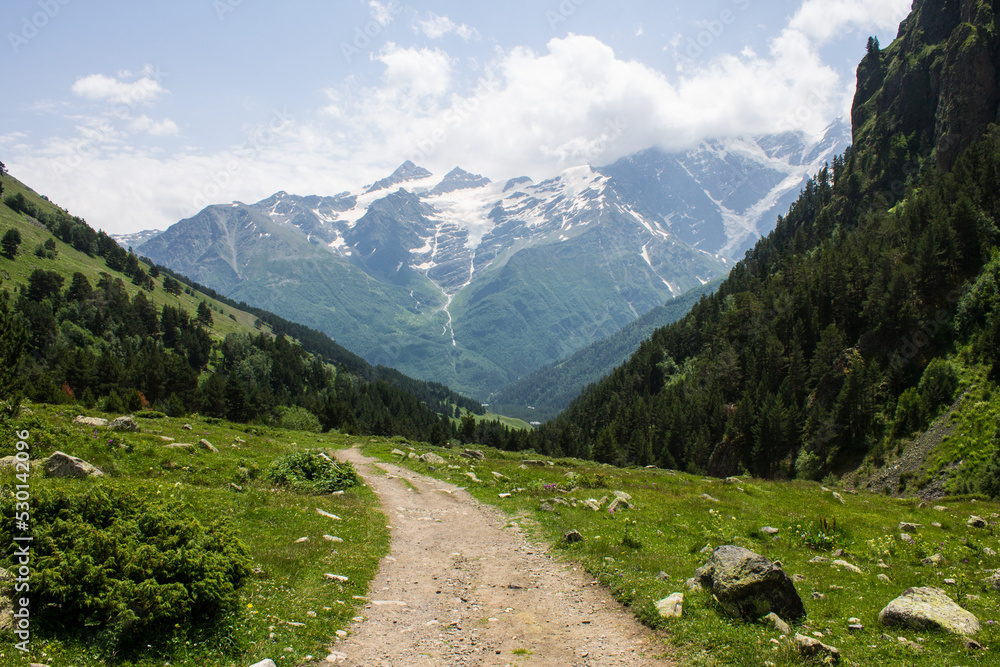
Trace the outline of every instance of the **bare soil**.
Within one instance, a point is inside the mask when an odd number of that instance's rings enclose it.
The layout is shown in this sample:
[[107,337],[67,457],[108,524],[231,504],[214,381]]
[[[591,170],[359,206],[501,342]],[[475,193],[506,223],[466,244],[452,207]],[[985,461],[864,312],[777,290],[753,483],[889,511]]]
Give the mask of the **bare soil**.
[[520,526],[497,510],[480,504],[464,490],[395,465],[364,458],[356,448],[337,453],[341,459],[351,461],[381,500],[391,525],[391,553],[383,561],[360,620],[334,645],[328,661],[343,665],[399,667],[412,665],[585,667],[673,665],[658,655],[666,651],[656,637],[577,566],[550,558],[545,547],[530,543]]

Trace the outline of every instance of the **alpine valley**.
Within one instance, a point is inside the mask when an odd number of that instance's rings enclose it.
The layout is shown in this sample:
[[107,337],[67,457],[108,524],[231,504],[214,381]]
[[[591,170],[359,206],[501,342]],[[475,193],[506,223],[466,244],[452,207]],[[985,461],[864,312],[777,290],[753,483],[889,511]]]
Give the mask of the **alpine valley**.
[[150,238],[122,239],[125,243],[144,240],[135,251],[223,294],[320,329],[373,363],[391,366],[419,378],[440,382],[482,400],[507,384],[615,332],[660,305],[727,273],[734,259],[770,230],[775,219],[798,195],[807,178],[850,143],[849,127],[840,121],[812,141],[798,133],[706,143],[681,155],[649,149],[602,168],[574,167],[539,183],[525,177],[499,182],[456,168],[442,178],[408,161],[386,178],[356,191],[330,196],[299,196],[281,192],[255,204],[214,205]]

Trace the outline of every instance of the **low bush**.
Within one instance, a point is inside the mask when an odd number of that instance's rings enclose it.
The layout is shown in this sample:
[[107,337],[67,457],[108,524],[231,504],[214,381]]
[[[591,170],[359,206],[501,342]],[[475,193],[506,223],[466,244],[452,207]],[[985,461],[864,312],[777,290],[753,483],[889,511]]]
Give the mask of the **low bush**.
[[[126,656],[141,647],[170,639],[178,627],[187,629],[213,623],[238,607],[239,590],[252,572],[248,548],[222,523],[206,528],[179,504],[145,499],[134,493],[103,485],[79,494],[40,488],[33,494],[33,570],[31,575],[32,615],[49,634],[74,634],[85,632],[114,653]],[[6,544],[12,544],[15,515],[12,498],[1,500],[0,535]]]
[[330,493],[359,485],[360,481],[356,472],[350,463],[337,463],[326,455],[318,452],[298,452],[281,457],[275,460],[266,472],[266,478],[274,483],[291,489],[311,493]]

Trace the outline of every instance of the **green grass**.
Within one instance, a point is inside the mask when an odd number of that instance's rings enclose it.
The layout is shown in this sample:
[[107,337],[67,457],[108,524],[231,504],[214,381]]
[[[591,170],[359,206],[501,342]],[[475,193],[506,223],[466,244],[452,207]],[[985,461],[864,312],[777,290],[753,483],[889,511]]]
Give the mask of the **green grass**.
[[[243,588],[239,613],[228,616],[218,628],[194,630],[180,627],[134,662],[119,663],[92,640],[56,638],[40,627],[32,638],[31,661],[56,665],[114,664],[150,666],[247,665],[269,657],[282,664],[301,664],[309,654],[320,660],[328,654],[335,631],[347,627],[360,605],[381,559],[388,551],[389,535],[376,496],[366,487],[351,488],[342,495],[306,495],[277,489],[263,479],[264,470],[280,455],[305,449],[330,450],[347,446],[355,440],[335,434],[320,435],[191,418],[140,419],[141,434],[116,434],[71,423],[77,412],[48,406],[30,405],[31,412],[13,426],[30,431],[31,457],[43,458],[57,449],[91,462],[107,474],[103,479],[72,480],[48,479],[36,467],[30,481],[33,490],[53,487],[75,492],[96,484],[117,487],[144,495],[174,499],[206,525],[222,517],[234,527],[251,552],[255,567],[263,571]],[[161,436],[196,445],[202,437],[214,444],[220,452],[169,450]],[[0,456],[14,454],[14,427],[0,433]],[[13,643],[5,640],[0,652],[0,664],[14,657]],[[10,489],[15,482],[12,471],[0,475],[0,488]],[[347,576],[344,584],[324,578],[325,573]],[[339,536],[344,543],[327,542],[323,535]],[[317,509],[339,516],[339,521],[318,514]],[[300,537],[310,537],[309,543],[296,544]]]
[[[780,561],[787,573],[806,577],[796,585],[808,615],[795,632],[823,634],[822,641],[840,648],[846,664],[925,666],[991,664],[989,654],[968,652],[958,637],[879,626],[878,611],[911,586],[940,586],[979,618],[983,628],[976,639],[988,648],[1000,641],[1000,600],[982,581],[1000,565],[1000,557],[985,550],[1000,551],[997,504],[973,500],[945,499],[946,513],[919,506],[917,500],[897,500],[875,495],[841,492],[847,502],[843,505],[817,483],[742,479],[735,484],[665,470],[618,469],[570,459],[555,460],[553,466],[520,468],[522,455],[487,450],[487,461],[473,462],[447,450],[420,446],[416,451],[434,451],[461,468],[430,471],[426,464],[410,460],[403,464],[468,488],[478,499],[498,506],[553,546],[553,553],[582,564],[644,623],[664,631],[664,641],[684,665],[766,667],[801,664],[801,659],[771,627],[728,619],[705,591],[686,592],[684,583],[709,558],[705,549],[734,543]],[[612,497],[614,489],[630,493],[637,508],[612,514],[586,509],[579,501]],[[659,619],[653,603],[675,592],[685,592],[684,617],[670,622]],[[834,561],[834,549],[844,549],[845,559],[863,569],[861,575],[810,560],[819,555]],[[922,524],[912,544],[900,540],[898,526],[902,520]],[[573,545],[561,545],[561,536],[570,529],[580,530],[586,541]],[[970,513],[986,517],[991,526],[980,531],[965,526]],[[941,552],[948,562],[939,568],[922,565],[922,558]],[[387,459],[391,446],[372,443],[365,452]],[[923,645],[924,651],[918,654],[900,644],[898,636]],[[859,617],[865,629],[853,634],[846,628],[851,617]],[[566,488],[575,483],[599,483],[602,476],[604,488]],[[776,539],[759,531],[765,525],[780,529]],[[473,470],[483,482],[474,484],[463,473]],[[541,502],[549,501],[555,512],[539,510]],[[551,501],[556,498],[578,505],[574,507]],[[496,479],[490,472],[498,471],[509,479]],[[882,572],[892,579],[887,583],[877,579]],[[945,577],[957,580],[955,586],[942,583]]]

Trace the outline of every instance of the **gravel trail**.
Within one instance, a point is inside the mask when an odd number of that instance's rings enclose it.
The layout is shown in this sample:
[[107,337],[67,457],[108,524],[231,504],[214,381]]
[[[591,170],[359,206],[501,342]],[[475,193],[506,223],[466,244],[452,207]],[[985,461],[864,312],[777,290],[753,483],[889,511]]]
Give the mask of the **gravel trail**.
[[369,601],[347,636],[336,643],[329,661],[344,665],[372,667],[445,666],[631,667],[674,664],[654,656],[664,652],[651,633],[580,568],[551,558],[497,510],[478,503],[470,494],[456,487],[403,468],[363,457],[357,449],[338,451],[339,458],[352,462],[381,500],[391,525],[392,547],[372,585]]

